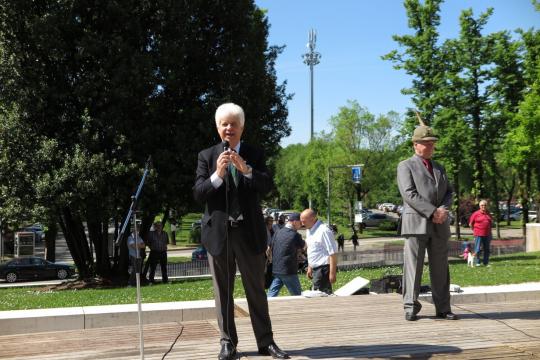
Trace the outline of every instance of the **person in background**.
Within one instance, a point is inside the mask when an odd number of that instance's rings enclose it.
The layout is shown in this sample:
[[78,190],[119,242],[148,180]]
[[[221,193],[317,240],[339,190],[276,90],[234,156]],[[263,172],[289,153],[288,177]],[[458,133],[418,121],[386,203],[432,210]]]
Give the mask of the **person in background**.
[[338,251],[344,251],[344,244],[345,238],[343,233],[340,233],[337,238],[338,247]]
[[284,284],[291,295],[296,296],[301,295],[301,285],[298,276],[298,264],[297,251],[305,247],[305,243],[298,231],[302,226],[299,213],[293,213],[288,216],[288,220],[285,226],[274,234],[270,247],[272,254],[272,258],[273,280],[268,291],[268,297],[274,297],[278,295]]
[[[135,230],[132,226],[131,232],[127,240],[127,243],[131,267],[131,271],[128,283],[129,286],[136,286],[136,273],[141,273],[142,267],[143,258],[140,256],[137,257],[137,251],[143,250],[146,246],[144,242],[140,236],[135,236]],[[141,278],[142,281],[142,275]]]
[[274,221],[273,216],[266,216],[265,220],[267,231],[267,244],[266,257],[265,280],[265,289],[269,288],[273,280],[272,266],[272,251],[270,246],[272,239],[273,235],[275,234],[273,225]]
[[170,223],[171,238],[170,241],[171,245],[176,245],[176,233],[177,227],[176,220],[172,219]]
[[452,201],[453,190],[443,166],[431,160],[435,149],[435,143],[438,139],[431,128],[425,125],[418,115],[421,125],[414,130],[412,138],[414,155],[408,159],[400,162],[397,168],[397,183],[404,205],[401,228],[401,234],[405,239],[402,289],[405,320],[410,321],[415,321],[422,306],[418,300],[424,265],[425,252],[428,251],[433,304],[435,305],[436,317],[449,320],[457,320],[458,316],[451,311],[450,296],[450,281],[448,261],[448,244],[450,236],[449,211]]
[[332,284],[336,282],[337,262],[337,248],[333,233],[327,225],[318,220],[316,212],[311,209],[305,209],[300,216],[303,225],[307,229],[306,234],[306,238],[308,261],[307,277],[312,280],[313,290],[318,290],[332,295]]
[[150,253],[148,261],[149,263],[149,282],[154,283],[155,272],[158,262],[160,265],[163,283],[168,283],[167,268],[167,251],[168,237],[167,233],[163,231],[161,221],[156,221],[154,224],[154,231],[149,232],[147,244],[150,248]]
[[277,223],[272,226],[274,233],[281,229],[285,226],[285,221],[286,219],[284,214],[280,214],[277,220]]
[[[469,225],[472,229],[475,240],[475,247],[474,251],[476,255],[476,266],[481,266],[482,262],[486,266],[490,266],[489,263],[491,235],[492,219],[488,209],[488,202],[482,199],[479,203],[479,209],[472,214],[469,220]],[[481,264],[480,258],[480,254],[481,250],[483,255]]]
[[351,236],[351,240],[353,245],[353,249],[355,253],[356,251],[356,249],[359,243],[358,240],[358,236],[356,231],[357,230],[353,228],[353,235]]

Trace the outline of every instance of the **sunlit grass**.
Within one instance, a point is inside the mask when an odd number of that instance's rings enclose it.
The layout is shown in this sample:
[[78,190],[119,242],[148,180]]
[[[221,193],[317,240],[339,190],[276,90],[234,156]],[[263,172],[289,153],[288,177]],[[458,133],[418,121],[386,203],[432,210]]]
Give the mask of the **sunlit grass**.
[[[136,303],[136,289],[132,287],[117,288],[50,291],[43,291],[38,288],[0,288],[0,310],[11,310],[104,305]],[[450,265],[451,283],[464,287],[469,286],[494,285],[509,284],[540,281],[540,252],[520,253],[491,257],[491,267],[480,267],[468,268],[465,261],[451,261]],[[144,303],[214,299],[212,285],[210,278],[200,280],[191,280],[173,281],[168,284],[158,284],[141,288],[142,299]],[[383,267],[365,268],[349,271],[339,271],[334,289],[339,288],[358,276],[368,279],[378,279],[387,274],[401,274],[401,266],[387,266]],[[240,278],[236,279],[234,291],[234,298],[245,297]],[[303,290],[309,289],[311,284],[304,274],[299,274]],[[429,273],[426,265],[424,273],[422,284],[429,284]],[[287,295],[288,291],[284,287],[280,295]]]

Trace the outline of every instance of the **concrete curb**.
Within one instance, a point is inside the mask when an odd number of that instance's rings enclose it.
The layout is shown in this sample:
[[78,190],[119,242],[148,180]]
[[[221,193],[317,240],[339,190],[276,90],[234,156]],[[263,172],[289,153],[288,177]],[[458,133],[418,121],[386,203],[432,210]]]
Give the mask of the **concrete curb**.
[[[464,288],[458,293],[451,293],[451,304],[462,304],[485,303],[512,301],[540,301],[540,283],[534,282],[536,283],[529,283],[505,285],[493,286],[484,286]],[[431,293],[420,295],[419,299],[433,304]]]
[[[138,324],[138,313],[137,304],[98,306],[61,308],[5,311],[0,311],[0,335],[54,331],[75,330]],[[153,303],[142,304],[143,323],[148,324],[165,322],[202,320],[215,318],[214,300]]]
[[[137,304],[121,305],[97,306],[62,308],[4,311],[0,311],[0,336],[27,333],[89,329],[138,324]],[[167,322],[181,322],[199,320],[215,320],[215,311],[214,300],[154,303],[142,303],[143,324],[149,324]],[[507,301],[540,301],[540,283],[526,283],[522,284],[486,287],[464,288],[461,293],[451,293],[451,304],[502,302]],[[246,315],[247,301],[243,299],[235,299],[235,305],[239,313]],[[303,299],[303,296],[284,296],[269,299],[270,302]],[[420,300],[432,303],[431,294],[420,295]]]

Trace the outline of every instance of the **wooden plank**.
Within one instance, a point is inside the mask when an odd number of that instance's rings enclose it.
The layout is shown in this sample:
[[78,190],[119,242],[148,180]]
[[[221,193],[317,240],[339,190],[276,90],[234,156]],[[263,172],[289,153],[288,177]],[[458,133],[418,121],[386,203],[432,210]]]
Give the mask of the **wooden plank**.
[[[458,322],[435,319],[433,306],[425,303],[418,322],[405,322],[400,296],[396,294],[387,295],[338,297],[271,301],[269,305],[276,342],[295,359],[448,359],[540,359],[540,305],[532,301],[510,301],[502,303],[476,304],[461,304],[453,309],[462,317]],[[0,359],[73,359],[77,360],[88,359],[118,360],[139,359],[138,326],[122,326],[121,327],[31,334],[0,336]],[[165,359],[215,359],[219,351],[219,333],[216,320],[178,323],[152,324],[144,326],[146,359],[160,359],[170,350]],[[258,354],[246,304],[238,302],[236,323],[239,337],[239,359],[269,359]]]

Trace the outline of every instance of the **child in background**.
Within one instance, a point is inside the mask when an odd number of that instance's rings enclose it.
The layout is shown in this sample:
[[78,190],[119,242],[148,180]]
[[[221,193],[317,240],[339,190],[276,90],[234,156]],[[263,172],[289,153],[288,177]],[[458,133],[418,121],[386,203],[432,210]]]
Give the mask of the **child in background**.
[[467,243],[463,253],[462,256],[467,262],[469,254],[471,251],[471,244],[469,243]]

